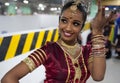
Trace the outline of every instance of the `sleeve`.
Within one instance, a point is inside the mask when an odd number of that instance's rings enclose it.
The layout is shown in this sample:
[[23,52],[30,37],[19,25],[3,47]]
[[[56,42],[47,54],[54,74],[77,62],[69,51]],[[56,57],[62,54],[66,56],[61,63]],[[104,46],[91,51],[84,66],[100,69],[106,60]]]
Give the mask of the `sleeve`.
[[33,52],[27,57],[22,61],[25,62],[27,66],[28,66],[31,72],[36,68],[45,62],[48,58],[48,56],[46,52],[47,48],[47,45],[46,45],[42,47],[38,49],[37,49]]

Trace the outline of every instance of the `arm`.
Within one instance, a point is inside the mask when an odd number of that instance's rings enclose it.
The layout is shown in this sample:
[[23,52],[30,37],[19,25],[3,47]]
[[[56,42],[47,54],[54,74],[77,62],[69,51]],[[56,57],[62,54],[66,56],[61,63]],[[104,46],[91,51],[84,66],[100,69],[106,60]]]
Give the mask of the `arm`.
[[24,76],[30,72],[30,70],[27,65],[23,62],[20,63],[14,67],[14,68],[7,72],[5,76],[1,79],[1,83],[19,83],[19,79],[20,79]]
[[[1,82],[4,83],[19,83],[19,80],[30,72],[31,72],[43,63],[45,62],[46,59],[47,61],[47,57],[44,51],[46,49],[46,47],[45,45],[42,49],[38,49],[31,53],[29,56],[22,60],[22,62],[17,65],[8,72],[6,74],[2,79]],[[44,50],[42,50],[43,48]]]
[[89,64],[89,68],[91,75],[93,79],[93,80],[98,81],[102,81],[104,78],[106,67],[106,62],[105,57],[101,58],[103,57],[96,58],[98,57],[93,57],[93,62]]
[[110,15],[108,16],[110,17],[105,17],[105,11],[101,4],[101,0],[98,0],[98,11],[95,17],[91,23],[92,31],[92,48],[93,62],[89,64],[89,65],[88,67],[92,77],[95,81],[99,81],[103,80],[105,73],[106,67],[105,52],[106,52],[105,47],[104,41],[103,30],[104,26],[109,22],[114,14],[112,11]]

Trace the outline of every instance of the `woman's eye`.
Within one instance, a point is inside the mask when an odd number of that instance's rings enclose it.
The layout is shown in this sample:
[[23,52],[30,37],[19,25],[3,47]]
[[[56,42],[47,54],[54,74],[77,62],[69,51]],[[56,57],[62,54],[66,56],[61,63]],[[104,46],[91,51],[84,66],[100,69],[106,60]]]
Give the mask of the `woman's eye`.
[[66,23],[67,23],[67,20],[65,19],[61,19],[61,22]]
[[75,26],[77,26],[81,25],[81,24],[77,22],[73,22],[74,27]]

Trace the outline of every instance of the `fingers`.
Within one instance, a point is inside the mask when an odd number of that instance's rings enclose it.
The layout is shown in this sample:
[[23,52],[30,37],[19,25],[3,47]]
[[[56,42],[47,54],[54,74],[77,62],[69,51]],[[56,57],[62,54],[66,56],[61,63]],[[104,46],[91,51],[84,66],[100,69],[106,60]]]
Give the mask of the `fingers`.
[[105,16],[105,7],[102,6],[101,0],[98,0],[98,14],[103,15],[101,16]]
[[98,0],[98,13],[101,9],[102,4],[101,6],[101,0]]
[[116,11],[114,10],[113,12],[112,10],[109,16],[106,20],[108,22],[110,22],[114,16],[115,14],[116,16]]

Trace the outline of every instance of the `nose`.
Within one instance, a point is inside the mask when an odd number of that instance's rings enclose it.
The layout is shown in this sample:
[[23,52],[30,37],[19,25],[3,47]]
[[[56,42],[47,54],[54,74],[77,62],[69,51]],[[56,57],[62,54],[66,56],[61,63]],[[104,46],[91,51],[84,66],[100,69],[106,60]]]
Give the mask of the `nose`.
[[71,23],[68,23],[66,27],[67,32],[68,31],[71,31],[72,30],[72,26]]

